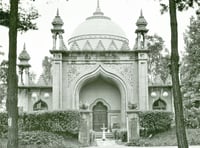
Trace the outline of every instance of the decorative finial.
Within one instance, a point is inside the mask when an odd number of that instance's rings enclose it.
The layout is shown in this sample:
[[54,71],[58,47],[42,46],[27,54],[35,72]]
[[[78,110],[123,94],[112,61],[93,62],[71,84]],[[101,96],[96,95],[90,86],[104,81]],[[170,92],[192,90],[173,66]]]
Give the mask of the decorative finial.
[[24,50],[26,50],[26,44],[24,42],[23,49]]
[[143,12],[141,8],[140,13],[141,18],[143,16]]
[[57,16],[59,16],[59,9],[57,7]]
[[103,15],[103,12],[101,12],[100,5],[100,4],[99,0],[97,0],[97,6],[96,11],[92,14],[97,15]]
[[97,8],[99,8],[100,10],[99,0],[97,0]]

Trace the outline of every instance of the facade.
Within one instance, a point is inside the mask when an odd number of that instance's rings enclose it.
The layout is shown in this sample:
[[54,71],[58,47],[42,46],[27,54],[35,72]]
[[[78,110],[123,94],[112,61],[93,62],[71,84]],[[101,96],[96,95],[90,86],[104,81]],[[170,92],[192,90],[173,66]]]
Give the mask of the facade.
[[38,85],[30,83],[29,70],[30,66],[28,62],[30,57],[26,51],[25,47],[19,57],[20,62],[19,65],[19,108],[24,111],[51,110],[63,110],[76,109],[82,111],[87,111],[90,115],[88,119],[90,122],[90,127],[96,131],[100,131],[103,124],[109,129],[111,129],[115,127],[126,128],[127,122],[127,111],[133,110],[142,111],[157,109],[172,111],[172,103],[171,86],[149,86],[148,81],[148,74],[147,70],[148,62],[148,50],[146,47],[146,33],[148,32],[146,20],[141,12],[136,24],[137,28],[135,32],[137,36],[134,48],[129,48],[129,42],[123,30],[101,11],[98,2],[96,11],[81,24],[77,27],[68,42],[69,47],[66,47],[63,38],[64,29],[62,28],[63,22],[58,13],[58,11],[52,23],[53,27],[51,31],[53,35],[53,46],[51,52],[53,59],[52,71],[53,82],[44,82],[42,76],[40,77]]

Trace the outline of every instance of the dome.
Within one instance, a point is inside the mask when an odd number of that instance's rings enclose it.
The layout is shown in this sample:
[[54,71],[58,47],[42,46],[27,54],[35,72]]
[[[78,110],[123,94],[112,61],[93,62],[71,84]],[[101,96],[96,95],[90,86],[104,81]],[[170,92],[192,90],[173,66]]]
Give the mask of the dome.
[[30,57],[28,53],[25,48],[25,44],[24,43],[24,47],[22,51],[19,55],[18,59],[21,60],[25,60],[29,61],[30,59]]
[[128,40],[126,36],[124,31],[115,23],[108,17],[103,14],[100,9],[98,4],[96,11],[93,14],[93,16],[86,18],[86,20],[78,26],[72,34],[71,38],[68,41],[71,50],[117,50],[121,50],[122,46],[124,47],[125,45],[128,46]]

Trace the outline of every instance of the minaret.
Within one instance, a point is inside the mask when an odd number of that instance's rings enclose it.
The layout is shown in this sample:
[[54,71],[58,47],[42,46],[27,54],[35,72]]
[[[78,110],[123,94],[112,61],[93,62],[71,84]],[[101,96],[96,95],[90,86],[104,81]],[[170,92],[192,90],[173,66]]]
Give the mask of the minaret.
[[[63,67],[62,69],[63,62],[62,64],[63,58],[63,50],[65,50],[67,49],[64,44],[63,39],[63,38],[62,34],[64,33],[64,29],[62,29],[63,24],[64,24],[62,20],[59,15],[59,11],[57,8],[57,14],[53,20],[52,25],[53,25],[53,29],[51,29],[51,31],[53,35],[53,49],[50,51],[53,55],[53,61],[52,65],[53,73],[53,90],[52,106],[53,110],[57,110],[62,109],[62,102],[63,82],[62,84],[63,80],[62,78],[63,72]],[[59,42],[57,42],[57,39],[59,39]]]
[[148,95],[148,69],[147,71],[148,65],[148,51],[146,45],[146,34],[148,31],[148,29],[146,29],[147,23],[147,22],[143,16],[142,9],[138,20],[137,21],[136,26],[137,24],[137,28],[135,32],[137,35],[136,41],[136,45],[135,47],[137,52],[138,64],[138,93],[139,109],[142,110],[148,110],[149,106]]
[[140,15],[136,23],[137,28],[135,32],[137,34],[136,43],[136,49],[140,50],[142,49],[146,49],[146,34],[148,31],[148,29],[146,29],[147,23],[147,22],[144,17],[141,9]]
[[30,59],[30,57],[26,50],[26,47],[24,42],[24,46],[23,49],[18,58],[20,61],[19,65],[18,63],[19,71],[19,75],[18,84],[20,85],[24,85],[28,86],[29,84],[29,67],[31,66],[28,62]]
[[[62,50],[66,48],[63,41],[63,37],[62,34],[64,33],[64,29],[62,29],[63,24],[64,24],[60,16],[59,15],[59,11],[57,8],[57,14],[54,18],[52,22],[53,28],[52,30],[51,28],[52,35],[53,33],[52,39],[53,37],[53,49],[51,50]],[[60,45],[57,45],[57,40],[59,37],[59,40],[58,44]]]

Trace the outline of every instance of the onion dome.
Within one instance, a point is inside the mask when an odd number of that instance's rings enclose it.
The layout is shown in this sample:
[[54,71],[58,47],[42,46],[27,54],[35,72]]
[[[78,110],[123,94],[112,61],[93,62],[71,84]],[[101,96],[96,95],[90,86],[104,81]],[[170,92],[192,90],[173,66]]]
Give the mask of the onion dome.
[[27,51],[26,52],[25,43],[22,51],[19,55],[18,59],[20,60],[20,63],[17,65],[21,66],[30,67],[30,64],[28,62],[30,59],[30,57]]
[[148,24],[146,20],[143,15],[142,10],[141,11],[140,16],[137,21],[136,24],[137,28],[138,27],[135,32],[137,33],[140,32],[144,33],[148,32],[148,29],[146,29],[147,24]]
[[62,30],[62,27],[64,23],[63,22],[63,21],[59,15],[59,11],[57,8],[57,14],[54,18],[52,22],[52,24],[54,28],[51,30]]
[[22,51],[19,55],[18,59],[20,60],[24,60],[29,61],[30,59],[30,57],[25,48],[25,43]]
[[71,37],[68,41],[69,47],[70,45],[70,50],[126,50],[129,48],[123,49],[121,48],[124,47],[128,47],[128,40],[126,36],[124,31],[121,28],[121,27],[114,22],[109,17],[105,16],[103,12],[101,10],[99,4],[99,0],[97,2],[97,6],[96,10],[93,14],[93,15],[89,17],[75,29],[71,36]]

